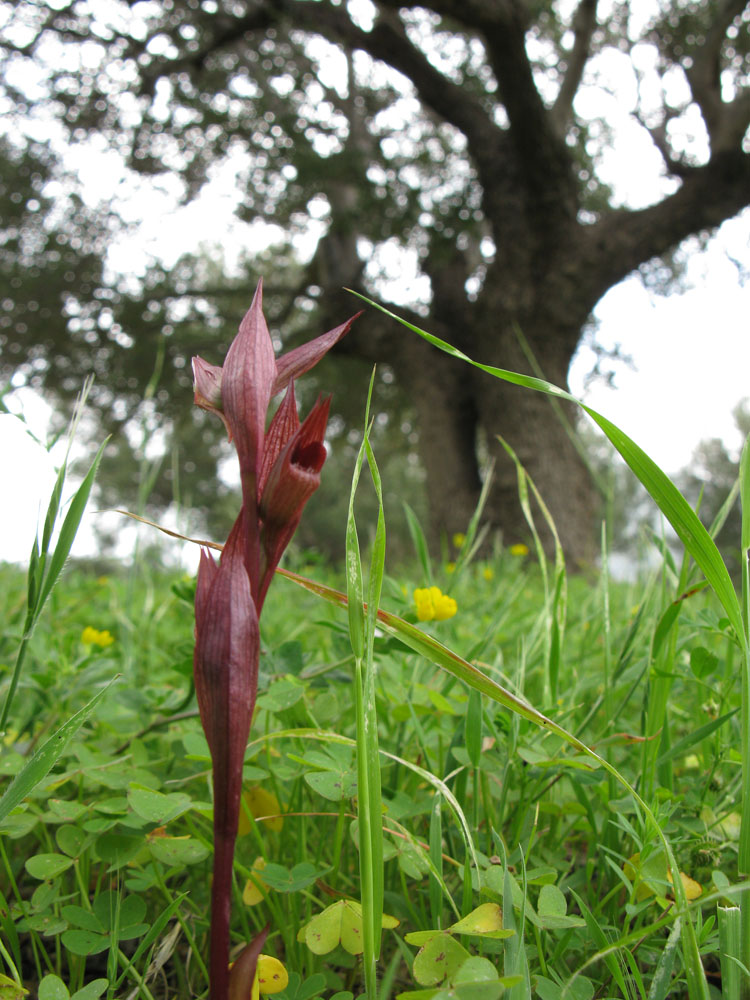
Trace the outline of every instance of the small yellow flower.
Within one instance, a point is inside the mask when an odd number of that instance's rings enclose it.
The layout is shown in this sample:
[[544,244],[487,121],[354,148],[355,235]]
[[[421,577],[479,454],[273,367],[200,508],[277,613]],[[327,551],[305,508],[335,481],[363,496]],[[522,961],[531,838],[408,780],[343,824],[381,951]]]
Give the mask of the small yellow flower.
[[105,648],[111,645],[116,641],[108,630],[98,630],[88,625],[82,632],[80,641],[85,645],[93,645]]
[[445,566],[446,573],[451,574],[455,571],[456,566],[455,562],[448,562]]
[[259,874],[265,869],[265,861],[262,857],[258,857],[254,862],[252,868],[252,873],[254,878],[247,879],[242,896],[243,903],[248,906],[254,906],[261,902],[264,898],[263,888],[268,891],[268,887]]
[[251,993],[251,1000],[259,1000],[259,996],[276,994],[284,990],[288,984],[289,979],[287,971],[281,962],[273,956],[262,954],[258,958],[255,977]]
[[529,547],[522,543],[517,543],[512,545],[511,545],[509,550],[511,555],[518,557],[522,557],[529,554]]
[[[283,818],[280,814],[282,810],[278,798],[274,793],[259,786],[252,786],[245,790],[242,797],[244,804],[254,818],[270,817],[263,820],[269,829],[278,832],[283,828]],[[238,836],[243,836],[251,831],[251,823],[242,807],[239,820]]]
[[453,535],[452,541],[455,548],[459,549],[463,547],[466,541],[466,536],[462,533],[457,533]]
[[494,578],[494,571],[491,567],[487,566],[482,569],[482,575],[485,580],[489,582]]
[[442,593],[438,587],[433,586],[428,588],[417,588],[414,592],[418,621],[444,620],[454,616],[457,612],[457,602],[452,598]]

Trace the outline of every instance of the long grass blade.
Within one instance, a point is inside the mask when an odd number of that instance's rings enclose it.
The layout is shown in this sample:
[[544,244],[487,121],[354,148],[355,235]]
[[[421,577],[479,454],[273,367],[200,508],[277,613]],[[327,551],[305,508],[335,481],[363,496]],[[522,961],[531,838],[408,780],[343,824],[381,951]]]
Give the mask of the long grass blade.
[[[377,1000],[376,966],[379,955],[382,929],[383,883],[383,847],[380,772],[374,678],[374,636],[384,570],[385,548],[385,526],[380,477],[368,438],[369,413],[375,374],[373,370],[367,399],[364,436],[356,462],[352,481],[346,531],[346,557],[349,627],[350,639],[355,658],[355,703],[357,738],[358,805],[361,896],[363,923],[363,959],[366,994],[370,1000]],[[361,558],[354,509],[354,502],[365,455],[370,470],[379,504],[377,527],[368,582],[368,603],[364,603]]]
[[747,646],[738,599],[728,571],[712,538],[688,503],[668,477],[644,451],[627,435],[605,417],[565,390],[540,378],[524,375],[475,361],[455,347],[399,317],[394,313],[363,295],[353,292],[359,298],[413,331],[442,351],[502,380],[572,402],[581,407],[600,427],[653,498],[714,590],[743,648]]
[[66,748],[72,738],[89,717],[96,706],[117,678],[116,676],[86,705],[76,713],[40,747],[13,780],[0,800],[0,823],[4,820],[17,805],[44,779]]

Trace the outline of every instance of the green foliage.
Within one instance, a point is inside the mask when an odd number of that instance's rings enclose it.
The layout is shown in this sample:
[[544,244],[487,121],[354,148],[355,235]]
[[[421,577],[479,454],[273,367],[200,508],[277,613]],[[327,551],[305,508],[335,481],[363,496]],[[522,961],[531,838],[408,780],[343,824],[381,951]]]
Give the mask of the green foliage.
[[[186,956],[206,951],[210,835],[206,753],[194,709],[180,709],[190,688],[181,666],[193,630],[190,613],[174,593],[181,581],[146,575],[134,590],[117,577],[101,580],[72,573],[50,599],[56,627],[41,622],[34,637],[24,700],[2,764],[8,778],[18,772],[40,725],[59,727],[79,699],[119,671],[118,695],[100,701],[45,777],[2,823],[2,843],[14,889],[5,910],[19,942],[18,956],[6,931],[8,954],[29,987],[51,975],[45,990],[99,989],[95,951],[113,954],[107,980],[138,984],[162,947],[172,948],[163,968],[174,988],[201,991],[202,973]],[[497,935],[522,927],[530,974],[540,996],[587,996],[587,983],[611,992],[619,958],[638,942],[639,972],[647,984],[674,924],[659,892],[644,899],[622,863],[642,848],[643,829],[631,800],[612,808],[601,771],[580,770],[558,739],[482,697],[483,741],[478,764],[465,750],[461,715],[478,709],[459,683],[385,635],[374,635],[379,733],[382,755],[385,907],[401,924],[384,935],[382,966],[396,960],[393,994],[473,996],[470,986],[493,968],[492,983],[510,976]],[[281,831],[257,825],[239,839],[237,871],[248,871],[259,852],[267,861],[265,898],[257,907],[237,909],[236,942],[270,919],[272,926],[267,952],[281,954],[292,975],[284,998],[359,992],[359,971],[340,946],[319,958],[296,936],[331,904],[319,885],[357,898],[357,831],[349,826],[357,786],[340,778],[352,772],[351,656],[339,612],[281,579],[269,593],[264,630],[260,704],[247,757],[247,782],[275,791],[285,817]],[[726,875],[724,894],[736,880],[737,820],[732,792],[738,728],[733,642],[705,590],[678,604],[676,656],[673,660],[669,752],[674,765],[672,788],[656,787],[653,801],[685,872],[700,881],[710,901],[712,870]],[[599,589],[578,576],[570,579],[566,636],[561,657],[559,702],[546,709],[607,753],[626,775],[639,772],[642,716],[638,688],[661,607],[653,589],[611,583],[612,695],[618,718],[604,717],[600,672],[602,631]],[[506,677],[531,703],[543,704],[547,675],[545,582],[536,565],[505,550],[488,562],[472,562],[450,586],[460,608],[455,618],[428,625],[451,648],[468,649],[484,634],[483,670]],[[453,790],[472,826],[479,868],[470,867],[467,887],[460,829],[447,811],[441,823],[442,883],[459,911],[442,894],[442,935],[455,941],[464,960],[432,986],[424,979],[431,952],[415,960],[436,933],[429,902],[435,857],[428,849],[435,792],[421,775],[401,762],[418,759]],[[21,953],[29,942],[59,942],[68,961],[37,972]],[[384,604],[406,619],[416,616],[410,595],[415,573],[385,586]],[[22,578],[10,569],[0,574],[4,604],[21,614]],[[114,645],[86,653],[79,638],[86,624],[113,632]],[[610,826],[614,855],[605,852],[597,832]],[[295,698],[271,696],[274,689],[294,680]],[[316,787],[315,775],[331,775],[340,788]],[[503,910],[503,928],[477,921]],[[678,940],[670,982],[683,969]],[[718,939],[709,932],[703,950],[717,954]],[[492,833],[507,845],[507,871]],[[526,646],[523,676],[517,658],[520,641]],[[290,630],[288,607],[294,601],[296,625]],[[423,688],[441,697],[422,701]]]

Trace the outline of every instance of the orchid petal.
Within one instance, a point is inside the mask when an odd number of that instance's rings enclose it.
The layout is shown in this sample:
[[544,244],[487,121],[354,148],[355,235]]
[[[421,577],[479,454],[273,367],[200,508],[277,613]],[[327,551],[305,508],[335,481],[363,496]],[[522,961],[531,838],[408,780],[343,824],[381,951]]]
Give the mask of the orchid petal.
[[210,364],[200,357],[195,355],[192,360],[192,365],[194,377],[194,400],[197,406],[221,415],[223,405],[221,391],[223,367]]
[[253,515],[256,503],[257,479],[261,463],[266,416],[276,372],[273,346],[262,310],[262,280],[258,286],[250,308],[240,324],[239,332],[229,349],[222,371],[222,394],[224,414],[231,428],[240,464],[244,502],[249,516]]
[[285,396],[278,408],[269,426],[265,439],[263,458],[263,462],[258,484],[258,496],[262,495],[269,474],[283,448],[301,426],[297,412],[293,380],[289,385]]
[[353,322],[361,314],[361,310],[343,324],[296,348],[279,357],[276,362],[276,375],[273,385],[272,395],[275,395],[284,389],[288,383],[311,369],[349,330]]
[[329,397],[324,400],[319,399],[304,422],[282,450],[268,476],[260,503],[260,515],[263,520],[262,540],[263,547],[258,604],[261,608],[275,570],[299,523],[305,504],[320,484],[320,471],[328,454],[323,443],[330,404]]

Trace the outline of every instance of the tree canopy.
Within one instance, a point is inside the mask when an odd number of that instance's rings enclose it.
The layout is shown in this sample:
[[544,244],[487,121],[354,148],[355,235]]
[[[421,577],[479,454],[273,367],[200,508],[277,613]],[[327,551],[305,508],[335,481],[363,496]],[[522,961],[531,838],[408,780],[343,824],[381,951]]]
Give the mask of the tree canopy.
[[[154,0],[132,3],[125,0],[3,3],[3,96],[7,123],[0,153],[4,181],[1,265],[8,290],[0,326],[3,366],[69,399],[74,379],[90,369],[102,373],[94,399],[106,423],[121,428],[109,467],[121,466],[136,445],[124,429],[136,415],[186,442],[196,419],[185,405],[191,353],[222,355],[248,302],[249,273],[265,275],[269,316],[284,336],[335,325],[356,310],[343,286],[368,290],[406,316],[486,363],[529,372],[536,364],[549,380],[562,384],[593,307],[610,287],[647,262],[672,251],[689,235],[710,231],[750,204],[750,5],[744,0],[661,0],[640,4],[599,0],[436,0],[417,4],[392,0]],[[478,498],[484,457],[496,452],[496,434],[510,441],[552,509],[568,552],[581,559],[591,552],[593,489],[569,431],[544,397],[493,381],[447,359],[381,315],[367,315],[340,346],[349,355],[385,363],[395,379],[391,405],[413,408],[435,530],[461,531]],[[278,224],[284,237],[276,249],[248,253],[239,272],[223,274],[222,261],[184,257],[173,270],[154,263],[137,275],[113,274],[107,253],[132,222],[117,215],[114,188],[109,202],[92,207],[71,176],[65,151],[71,145],[118,152],[132,171],[156,184],[177,178],[183,199],[193,198],[220,166],[234,177],[239,218]],[[608,157],[618,153],[610,124],[614,100],[628,105],[631,144],[654,159],[655,200],[637,207],[617,205],[605,180]],[[499,461],[487,515],[510,541],[525,534],[511,463]],[[200,427],[202,449],[189,445],[188,498],[205,505],[214,490],[213,427]],[[320,236],[309,260],[293,253],[298,237],[312,227]],[[601,89],[615,67],[622,85],[614,98]],[[144,403],[144,388],[161,365],[152,398]],[[167,501],[170,483],[162,479],[155,494]],[[411,267],[413,281],[395,280]]]

